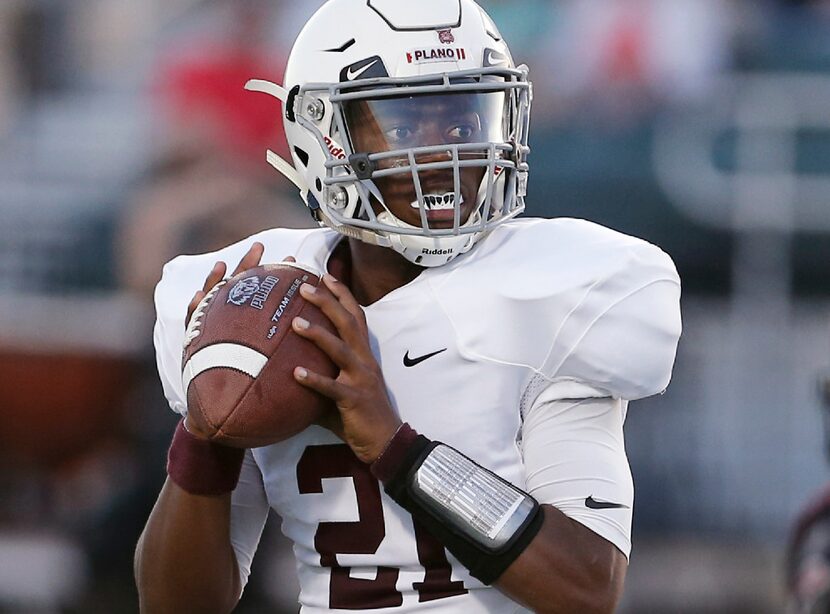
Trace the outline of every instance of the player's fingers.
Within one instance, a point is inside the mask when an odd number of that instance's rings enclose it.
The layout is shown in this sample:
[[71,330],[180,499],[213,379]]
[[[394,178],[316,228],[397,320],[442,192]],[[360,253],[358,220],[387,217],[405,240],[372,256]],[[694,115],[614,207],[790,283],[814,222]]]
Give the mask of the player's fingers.
[[340,338],[350,346],[356,349],[364,349],[369,348],[365,333],[360,324],[329,289],[324,283],[316,287],[309,284],[303,284],[299,289],[304,298],[319,308],[335,327]]
[[325,285],[346,309],[365,330],[366,327],[365,314],[362,308],[354,296],[346,285],[340,282],[330,274],[323,275],[323,281]]
[[327,429],[332,432],[342,440],[345,441],[346,437],[340,414],[335,411],[326,411],[315,423],[322,427]]
[[232,275],[234,276],[254,267],[258,266],[264,253],[264,245],[259,242],[254,242],[248,251],[239,262]]
[[301,285],[300,290],[301,295],[307,300],[319,308],[328,318],[333,323],[340,333],[347,332],[347,329],[353,326],[353,318],[351,315],[325,285],[321,284],[316,286],[306,283]]
[[209,292],[213,287],[223,279],[227,271],[227,267],[225,263],[221,261],[215,263],[211,271],[207,277],[203,286],[202,291],[205,293]]
[[316,344],[340,369],[348,369],[354,367],[355,358],[354,354],[346,344],[338,337],[322,327],[311,324],[303,318],[296,316],[292,322],[292,325],[296,333]]
[[348,388],[333,379],[314,372],[302,366],[299,366],[295,368],[293,373],[296,381],[302,385],[314,390],[336,402],[340,402],[347,398],[348,394]]
[[185,328],[189,325],[190,321],[195,310],[206,294],[204,291],[197,291],[188,306],[187,311],[185,322]]
[[223,279],[226,272],[226,266],[224,262],[218,261],[214,265],[211,271],[208,275],[201,290],[195,293],[188,306],[185,322],[185,326],[188,326],[193,313],[206,294]]
[[363,309],[348,287],[330,274],[326,274],[323,278],[324,285],[350,315],[352,319],[349,323],[348,330],[341,333],[342,338],[354,348],[360,358],[365,360],[374,359],[368,340],[368,327]]

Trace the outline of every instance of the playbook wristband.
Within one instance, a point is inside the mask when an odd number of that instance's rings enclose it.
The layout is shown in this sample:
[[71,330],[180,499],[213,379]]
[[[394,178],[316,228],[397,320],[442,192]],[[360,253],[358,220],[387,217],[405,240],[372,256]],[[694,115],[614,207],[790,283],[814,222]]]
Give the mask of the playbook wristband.
[[209,496],[216,496],[228,493],[234,490],[238,482],[244,458],[245,450],[221,445],[199,438],[187,431],[182,418],[177,427],[168,453],[167,472],[172,481],[190,494]]
[[371,467],[371,472],[383,482],[387,494],[430,531],[477,579],[486,584],[492,584],[526,548],[541,528],[542,516],[539,504],[529,495],[449,446],[418,434],[405,423],[398,431],[382,454]]

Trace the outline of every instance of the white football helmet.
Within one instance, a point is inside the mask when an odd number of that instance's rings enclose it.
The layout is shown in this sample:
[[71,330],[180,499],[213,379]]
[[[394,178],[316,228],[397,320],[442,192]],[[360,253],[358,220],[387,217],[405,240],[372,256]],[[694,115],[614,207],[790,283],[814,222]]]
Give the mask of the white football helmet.
[[[284,86],[253,79],[245,88],[274,95],[285,103],[285,129],[294,165],[268,151],[268,161],[296,184],[317,222],[350,237],[394,249],[410,261],[425,267],[442,265],[470,249],[484,234],[523,211],[528,171],[528,129],[532,93],[525,66],[515,67],[511,55],[495,24],[473,0],[328,0],[308,22],[296,40],[288,61]],[[407,203],[394,214],[390,208],[391,200]]]

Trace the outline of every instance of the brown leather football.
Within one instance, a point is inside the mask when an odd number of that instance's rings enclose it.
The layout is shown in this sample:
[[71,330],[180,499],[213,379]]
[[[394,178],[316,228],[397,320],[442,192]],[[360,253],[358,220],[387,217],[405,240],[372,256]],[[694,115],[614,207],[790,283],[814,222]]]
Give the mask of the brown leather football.
[[187,330],[183,359],[183,379],[189,414],[199,430],[218,443],[235,447],[250,448],[272,444],[297,434],[317,420],[323,412],[337,410],[329,399],[297,383],[293,376],[294,367],[300,365],[330,377],[337,377],[339,369],[316,345],[296,334],[291,327],[293,317],[300,316],[335,333],[334,327],[318,308],[305,300],[298,291],[303,282],[316,286],[320,283],[319,277],[308,268],[296,263],[260,265],[219,284],[211,290],[194,312]]

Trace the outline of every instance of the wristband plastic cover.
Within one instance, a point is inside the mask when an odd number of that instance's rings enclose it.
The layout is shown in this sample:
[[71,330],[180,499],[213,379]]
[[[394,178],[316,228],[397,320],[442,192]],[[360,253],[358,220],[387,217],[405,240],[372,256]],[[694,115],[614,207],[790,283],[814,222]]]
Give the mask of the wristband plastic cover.
[[409,489],[412,497],[437,518],[459,531],[487,552],[498,553],[509,547],[515,537],[526,524],[539,506],[535,499],[451,447],[436,441],[409,477]]

